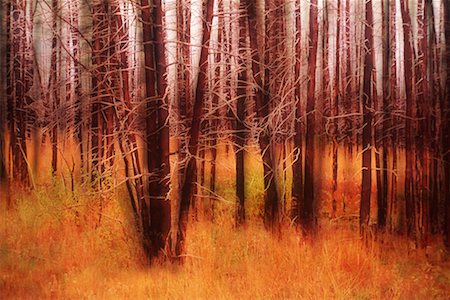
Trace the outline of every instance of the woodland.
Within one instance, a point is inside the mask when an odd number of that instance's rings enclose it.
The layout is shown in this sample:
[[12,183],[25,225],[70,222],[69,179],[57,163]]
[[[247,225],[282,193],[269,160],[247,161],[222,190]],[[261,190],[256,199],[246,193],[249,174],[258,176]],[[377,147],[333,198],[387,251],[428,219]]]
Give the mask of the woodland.
[[0,299],[63,298],[278,299],[282,298],[333,299],[449,299],[450,287],[450,2],[441,0],[1,0],[0,11]]

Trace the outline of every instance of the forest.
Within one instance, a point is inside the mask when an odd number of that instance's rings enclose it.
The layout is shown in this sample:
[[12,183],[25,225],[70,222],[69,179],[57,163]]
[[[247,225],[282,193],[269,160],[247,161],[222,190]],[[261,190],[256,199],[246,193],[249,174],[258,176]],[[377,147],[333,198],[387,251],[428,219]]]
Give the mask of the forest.
[[0,11],[0,299],[82,298],[231,299],[449,299],[450,289],[450,2],[443,0],[1,0]]

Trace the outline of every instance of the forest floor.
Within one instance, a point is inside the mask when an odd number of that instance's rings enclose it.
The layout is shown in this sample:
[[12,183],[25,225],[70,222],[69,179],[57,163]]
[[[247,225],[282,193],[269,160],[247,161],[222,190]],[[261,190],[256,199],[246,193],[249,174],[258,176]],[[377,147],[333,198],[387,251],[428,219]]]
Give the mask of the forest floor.
[[364,246],[357,236],[357,230],[351,230],[351,224],[343,225],[323,221],[320,232],[313,242],[305,240],[292,228],[288,226],[282,230],[283,234],[275,236],[267,232],[259,222],[250,220],[247,228],[235,229],[230,218],[218,215],[215,224],[201,220],[190,227],[189,232],[187,254],[183,265],[156,261],[151,267],[146,264],[132,228],[124,216],[124,210],[116,199],[104,200],[99,215],[99,202],[93,197],[79,197],[77,205],[66,190],[53,186],[39,187],[32,192],[15,193],[13,205],[8,209],[2,207],[0,213],[0,299],[36,299],[40,298],[73,299],[278,299],[448,299],[450,295],[450,259],[439,244],[419,253],[411,249],[410,243],[398,238],[385,238],[383,242],[373,241]]

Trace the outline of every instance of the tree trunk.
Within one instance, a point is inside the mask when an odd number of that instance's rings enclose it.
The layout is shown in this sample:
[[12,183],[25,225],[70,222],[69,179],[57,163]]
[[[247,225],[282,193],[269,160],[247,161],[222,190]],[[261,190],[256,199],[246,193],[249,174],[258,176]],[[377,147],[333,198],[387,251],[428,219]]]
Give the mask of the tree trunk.
[[[252,53],[252,71],[257,90],[255,94],[255,107],[256,115],[261,125],[263,119],[269,115],[269,106],[267,92],[264,88],[266,85],[262,78],[262,74],[265,72],[259,52],[258,33],[258,26],[256,8],[254,1],[246,0],[245,4],[247,8],[248,20],[248,28],[250,39],[250,46]],[[279,202],[276,184],[274,179],[275,169],[272,156],[272,147],[270,141],[270,129],[266,128],[261,134],[258,140],[263,162],[264,174],[265,202],[265,222],[266,228],[274,228],[278,220],[274,219],[273,210]]]
[[340,50],[340,43],[339,39],[340,33],[341,3],[339,0],[337,11],[336,41],[335,65],[334,86],[332,87],[333,91],[333,97],[334,102],[332,106],[332,115],[334,118],[332,124],[333,124],[332,137],[333,143],[332,150],[333,160],[332,199],[332,217],[335,218],[336,216],[337,206],[338,170],[338,146],[339,130],[338,125],[339,123],[337,118],[339,114],[339,108],[340,88],[339,84],[340,76],[340,58],[339,54]]
[[415,116],[413,109],[413,82],[410,77],[413,72],[412,66],[413,60],[413,49],[412,51],[413,44],[411,40],[411,19],[409,9],[405,0],[401,0],[401,9],[403,21],[404,40],[405,77],[406,101],[405,139],[406,163],[405,186],[406,218],[407,226],[407,232],[408,236],[412,236],[414,232],[415,217],[414,208],[414,200],[415,190],[413,180],[413,166],[415,155],[415,148],[413,144],[413,124],[412,120]]
[[365,31],[365,44],[364,75],[362,100],[363,112],[363,122],[362,145],[363,150],[362,161],[362,181],[360,211],[360,230],[362,235],[364,235],[369,224],[370,212],[371,191],[372,139],[372,88],[373,54],[373,16],[372,1],[367,1],[365,8],[365,18],[366,22]]
[[446,20],[445,27],[446,49],[447,73],[447,77],[445,98],[442,109],[443,130],[442,129],[443,135],[442,139],[443,143],[442,148],[443,158],[444,180],[443,180],[445,200],[445,212],[444,235],[445,243],[448,249],[450,249],[450,197],[447,195],[450,195],[450,20],[450,4],[444,1],[444,20]]
[[141,0],[141,7],[143,26],[143,40],[144,46],[147,110],[147,155],[148,169],[150,173],[149,186],[150,203],[146,204],[142,215],[146,220],[143,229],[148,245],[148,254],[152,257],[157,256],[166,245],[167,240],[170,229],[170,203],[167,198],[168,188],[168,175],[170,171],[169,156],[169,135],[167,119],[167,107],[164,102],[166,90],[166,62],[163,31],[163,10],[161,1],[154,1],[152,10],[147,0]]
[[301,98],[302,92],[301,87],[302,83],[300,79],[301,75],[301,56],[302,52],[301,41],[301,4],[299,1],[296,13],[296,44],[295,51],[296,55],[295,66],[295,101],[296,105],[295,110],[295,119],[294,126],[295,128],[294,145],[296,152],[292,168],[293,172],[292,195],[292,212],[291,217],[299,222],[301,210],[301,205],[303,202],[303,166],[302,143],[302,121]]
[[184,176],[182,183],[182,195],[178,216],[178,232],[175,253],[179,257],[185,250],[185,242],[188,219],[189,209],[192,196],[193,187],[196,171],[196,158],[200,132],[200,125],[203,113],[203,103],[206,92],[205,88],[206,82],[208,51],[210,35],[213,13],[214,1],[207,1],[206,9],[204,15],[204,21],[202,43],[203,46],[201,50],[200,59],[200,70],[197,85],[195,88],[195,95],[192,121],[189,133],[188,154],[187,162],[185,167]]
[[247,81],[246,52],[247,25],[245,16],[239,16],[239,68],[237,94],[237,111],[236,118],[235,137],[234,137],[236,145],[236,194],[237,198],[236,219],[236,225],[238,226],[245,223],[245,143],[246,139],[245,114],[245,105],[247,97]]
[[13,168],[12,176],[20,185],[29,186],[29,178],[27,154],[26,140],[27,124],[27,111],[25,108],[27,104],[27,93],[30,87],[26,72],[26,51],[30,49],[31,33],[27,31],[27,22],[26,1],[12,0],[11,11],[12,16],[11,18],[10,29],[12,33],[9,37],[11,46],[10,79],[9,85],[13,88],[11,89],[10,130],[10,145],[12,148],[12,158]]
[[308,58],[309,74],[306,110],[307,117],[305,149],[305,172],[304,195],[302,210],[300,216],[300,222],[303,228],[307,232],[315,229],[314,196],[314,168],[315,142],[315,92],[316,70],[317,49],[318,39],[318,15],[317,0],[312,0],[310,8],[310,50]]
[[58,66],[57,56],[58,52],[58,0],[52,0],[52,12],[53,16],[52,23],[52,35],[51,66],[49,82],[48,90],[51,96],[50,97],[52,105],[53,116],[52,129],[52,173],[55,177],[57,171],[58,143],[58,110],[60,101],[59,84],[58,74],[59,74],[61,66]]

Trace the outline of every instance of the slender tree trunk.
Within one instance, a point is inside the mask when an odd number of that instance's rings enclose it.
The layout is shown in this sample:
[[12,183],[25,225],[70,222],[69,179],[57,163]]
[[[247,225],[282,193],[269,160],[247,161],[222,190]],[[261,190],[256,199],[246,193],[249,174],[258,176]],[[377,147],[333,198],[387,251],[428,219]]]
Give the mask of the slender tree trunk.
[[58,74],[60,70],[57,59],[58,49],[58,6],[59,8],[58,0],[52,0],[52,12],[53,16],[52,23],[52,30],[53,38],[52,36],[51,65],[49,83],[48,90],[51,96],[50,98],[51,100],[53,113],[52,132],[52,174],[56,175],[57,170],[58,154],[58,122],[59,124],[58,115],[59,104],[60,102],[59,83]]
[[414,103],[413,98],[413,83],[411,76],[413,69],[412,70],[413,55],[411,35],[411,19],[409,9],[405,0],[401,0],[401,9],[403,21],[404,40],[405,77],[406,101],[405,139],[406,163],[405,186],[406,216],[407,230],[408,236],[412,236],[414,231],[415,218],[414,209],[414,200],[415,190],[413,180],[413,168],[415,153],[415,148],[413,144],[413,124],[412,120],[414,117],[413,107]]
[[195,88],[195,93],[192,122],[189,133],[188,156],[182,183],[182,195],[178,216],[179,223],[178,226],[178,234],[175,252],[177,256],[181,255],[185,250],[185,242],[188,219],[189,209],[192,196],[193,186],[196,170],[196,157],[198,146],[200,131],[200,125],[203,113],[203,104],[206,93],[205,87],[206,83],[207,65],[209,41],[210,37],[210,32],[213,14],[214,1],[207,1],[204,17],[202,44],[203,45],[200,56],[200,70],[197,85]]
[[447,248],[450,248],[450,197],[447,195],[450,195],[450,20],[450,5],[448,2],[444,2],[445,9],[444,9],[445,31],[446,45],[447,77],[445,98],[442,109],[443,131],[442,129],[443,135],[442,139],[443,143],[442,147],[444,170],[444,179],[443,186],[444,184],[445,205],[444,237]]
[[26,108],[30,81],[26,72],[26,52],[30,50],[31,32],[28,32],[27,20],[26,1],[12,0],[11,8],[10,39],[9,45],[11,46],[9,86],[11,86],[10,107],[10,146],[12,149],[12,178],[22,185],[29,186],[30,182],[28,166],[26,140],[27,126],[27,112]]
[[237,98],[237,113],[235,133],[236,153],[236,194],[237,198],[236,219],[236,226],[242,225],[245,221],[245,143],[246,139],[245,116],[245,105],[247,97],[247,82],[246,51],[247,26],[245,17],[240,15],[239,20],[239,62],[240,64],[238,77]]
[[310,50],[308,58],[309,74],[307,97],[306,112],[307,117],[305,149],[305,172],[304,195],[302,210],[300,217],[300,221],[304,230],[309,232],[315,228],[315,220],[314,203],[315,199],[314,190],[314,172],[315,138],[315,92],[316,70],[317,49],[318,39],[318,15],[317,0],[312,0],[310,10]]
[[[255,105],[256,115],[260,123],[269,115],[268,91],[265,90],[266,84],[267,77],[266,76],[263,82],[262,74],[266,73],[259,53],[258,32],[258,26],[256,8],[254,1],[246,0],[245,4],[247,8],[248,20],[248,27],[250,39],[250,47],[252,51],[252,66],[253,76],[257,89],[255,96]],[[270,129],[266,128],[261,134],[259,138],[259,144],[263,162],[264,174],[265,202],[265,222],[266,228],[270,228],[274,229],[276,222],[274,212],[273,210],[279,202],[276,184],[274,178],[275,167],[272,155],[272,148],[270,140]]]
[[154,6],[153,17],[155,21],[155,42],[156,46],[155,53],[158,98],[158,111],[159,151],[158,156],[159,192],[156,198],[151,198],[151,218],[155,249],[164,249],[170,229],[170,218],[171,214],[170,209],[170,202],[168,198],[170,166],[169,159],[169,134],[168,111],[168,105],[166,102],[166,96],[167,83],[166,78],[167,74],[166,67],[165,42],[164,34],[163,19],[164,12],[161,0],[157,0],[153,1]]
[[415,142],[417,149],[415,167],[415,173],[416,177],[414,183],[417,187],[417,196],[415,200],[416,222],[417,244],[422,248],[426,247],[428,236],[428,211],[429,200],[427,196],[428,192],[428,175],[429,163],[428,156],[429,134],[427,121],[429,117],[428,109],[429,105],[429,99],[428,78],[427,74],[428,70],[428,40],[427,7],[424,0],[418,2],[419,23],[420,28],[417,47],[418,59],[420,63],[416,63],[416,76],[420,83],[418,86],[416,107],[418,122],[418,126],[415,137]]
[[292,195],[292,219],[299,219],[301,211],[301,205],[303,202],[303,169],[302,140],[302,107],[301,102],[302,91],[301,89],[302,83],[300,79],[301,75],[301,63],[302,61],[301,56],[302,52],[301,37],[301,4],[299,1],[296,11],[296,43],[295,52],[296,56],[295,65],[295,101],[296,105],[295,110],[295,120],[294,124],[295,128],[294,145],[296,150],[295,157],[292,168],[293,172]]
[[[217,144],[218,134],[217,129],[219,125],[219,111],[218,107],[219,99],[219,93],[215,93],[212,97],[212,108],[214,111],[213,117],[210,121],[210,128],[213,130],[212,135],[210,148],[211,150],[211,158],[210,181],[210,209],[211,219],[214,220],[215,202],[213,198],[216,191],[216,170],[217,148]],[[221,54],[219,49],[214,55],[214,63],[215,61],[214,70],[214,77],[216,81],[220,80],[221,66],[220,68]],[[219,25],[218,32],[218,41],[220,44],[221,38],[221,31]],[[220,14],[220,5],[218,13]]]
[[6,1],[0,5],[1,12],[0,15],[0,20],[6,20],[5,25],[7,26],[0,28],[0,35],[5,38],[1,49],[0,50],[0,90],[1,94],[0,99],[0,189],[2,194],[0,201],[8,199],[7,198],[9,182],[8,183],[7,164],[6,138],[8,111],[8,99],[9,93],[8,88],[9,82],[9,67],[8,69],[10,54],[9,38],[10,14],[11,5],[10,1]]
[[432,102],[432,112],[429,118],[429,133],[430,143],[429,152],[430,156],[429,185],[429,207],[430,233],[435,234],[439,232],[439,212],[438,161],[438,157],[440,156],[438,121],[439,102],[441,94],[440,92],[441,80],[440,76],[437,76],[439,73],[441,61],[439,54],[439,48],[435,28],[435,24],[436,20],[434,16],[432,1],[427,1],[428,9],[427,9],[429,21],[427,25],[429,32],[430,55],[428,57],[428,63],[430,78],[430,98]]
[[144,205],[143,217],[146,224],[142,227],[147,240],[148,254],[152,257],[157,256],[166,245],[167,240],[170,228],[170,203],[167,198],[168,188],[168,175],[170,171],[169,158],[169,136],[167,114],[167,106],[164,102],[166,90],[166,62],[163,31],[163,10],[161,1],[156,1],[153,3],[154,7],[150,7],[148,0],[142,0],[141,5],[143,29],[147,107],[147,155],[148,169],[150,173],[149,182],[149,188],[150,202]]
[[373,14],[372,1],[367,1],[365,8],[365,18],[366,22],[365,31],[365,44],[364,75],[363,92],[361,102],[362,100],[363,112],[363,122],[362,145],[363,150],[362,161],[362,181],[360,211],[360,231],[363,236],[369,224],[370,212],[371,191],[372,153],[372,93],[372,86],[373,56]]
[[339,123],[337,117],[339,114],[339,108],[340,88],[339,84],[340,76],[340,58],[339,54],[340,50],[340,43],[339,39],[340,35],[341,1],[338,2],[337,13],[336,40],[335,70],[333,92],[333,97],[334,102],[332,106],[333,126],[333,130],[332,134],[333,144],[332,148],[333,162],[332,197],[332,217],[335,218],[336,216],[337,207],[338,171],[338,146],[339,148],[338,140],[339,130],[338,125]]
[[389,188],[388,183],[388,164],[389,144],[391,135],[387,132],[391,130],[392,123],[390,120],[391,116],[389,110],[389,105],[393,98],[390,73],[389,67],[392,62],[391,55],[390,38],[391,40],[390,31],[391,24],[390,15],[390,10],[391,0],[384,0],[382,4],[383,23],[382,28],[383,50],[383,77],[382,75],[383,80],[382,85],[383,89],[382,128],[382,149],[378,150],[382,152],[382,168],[381,172],[382,182],[382,190],[380,191],[381,195],[378,199],[378,209],[377,224],[380,231],[386,230],[388,209],[388,192]]
[[[389,224],[389,232],[394,232],[396,226],[397,210],[397,146],[394,145],[399,145],[399,134],[398,125],[400,122],[398,118],[393,113],[390,117],[391,121],[384,124],[389,124],[393,127],[390,130],[392,131],[391,144],[392,166],[391,170],[389,202],[388,214]],[[397,86],[396,55],[397,50],[396,29],[396,1],[389,0],[389,7],[390,25],[388,29],[389,31],[390,52],[392,56],[392,60],[390,64],[390,98],[393,111],[397,110],[399,99],[397,99]]]

